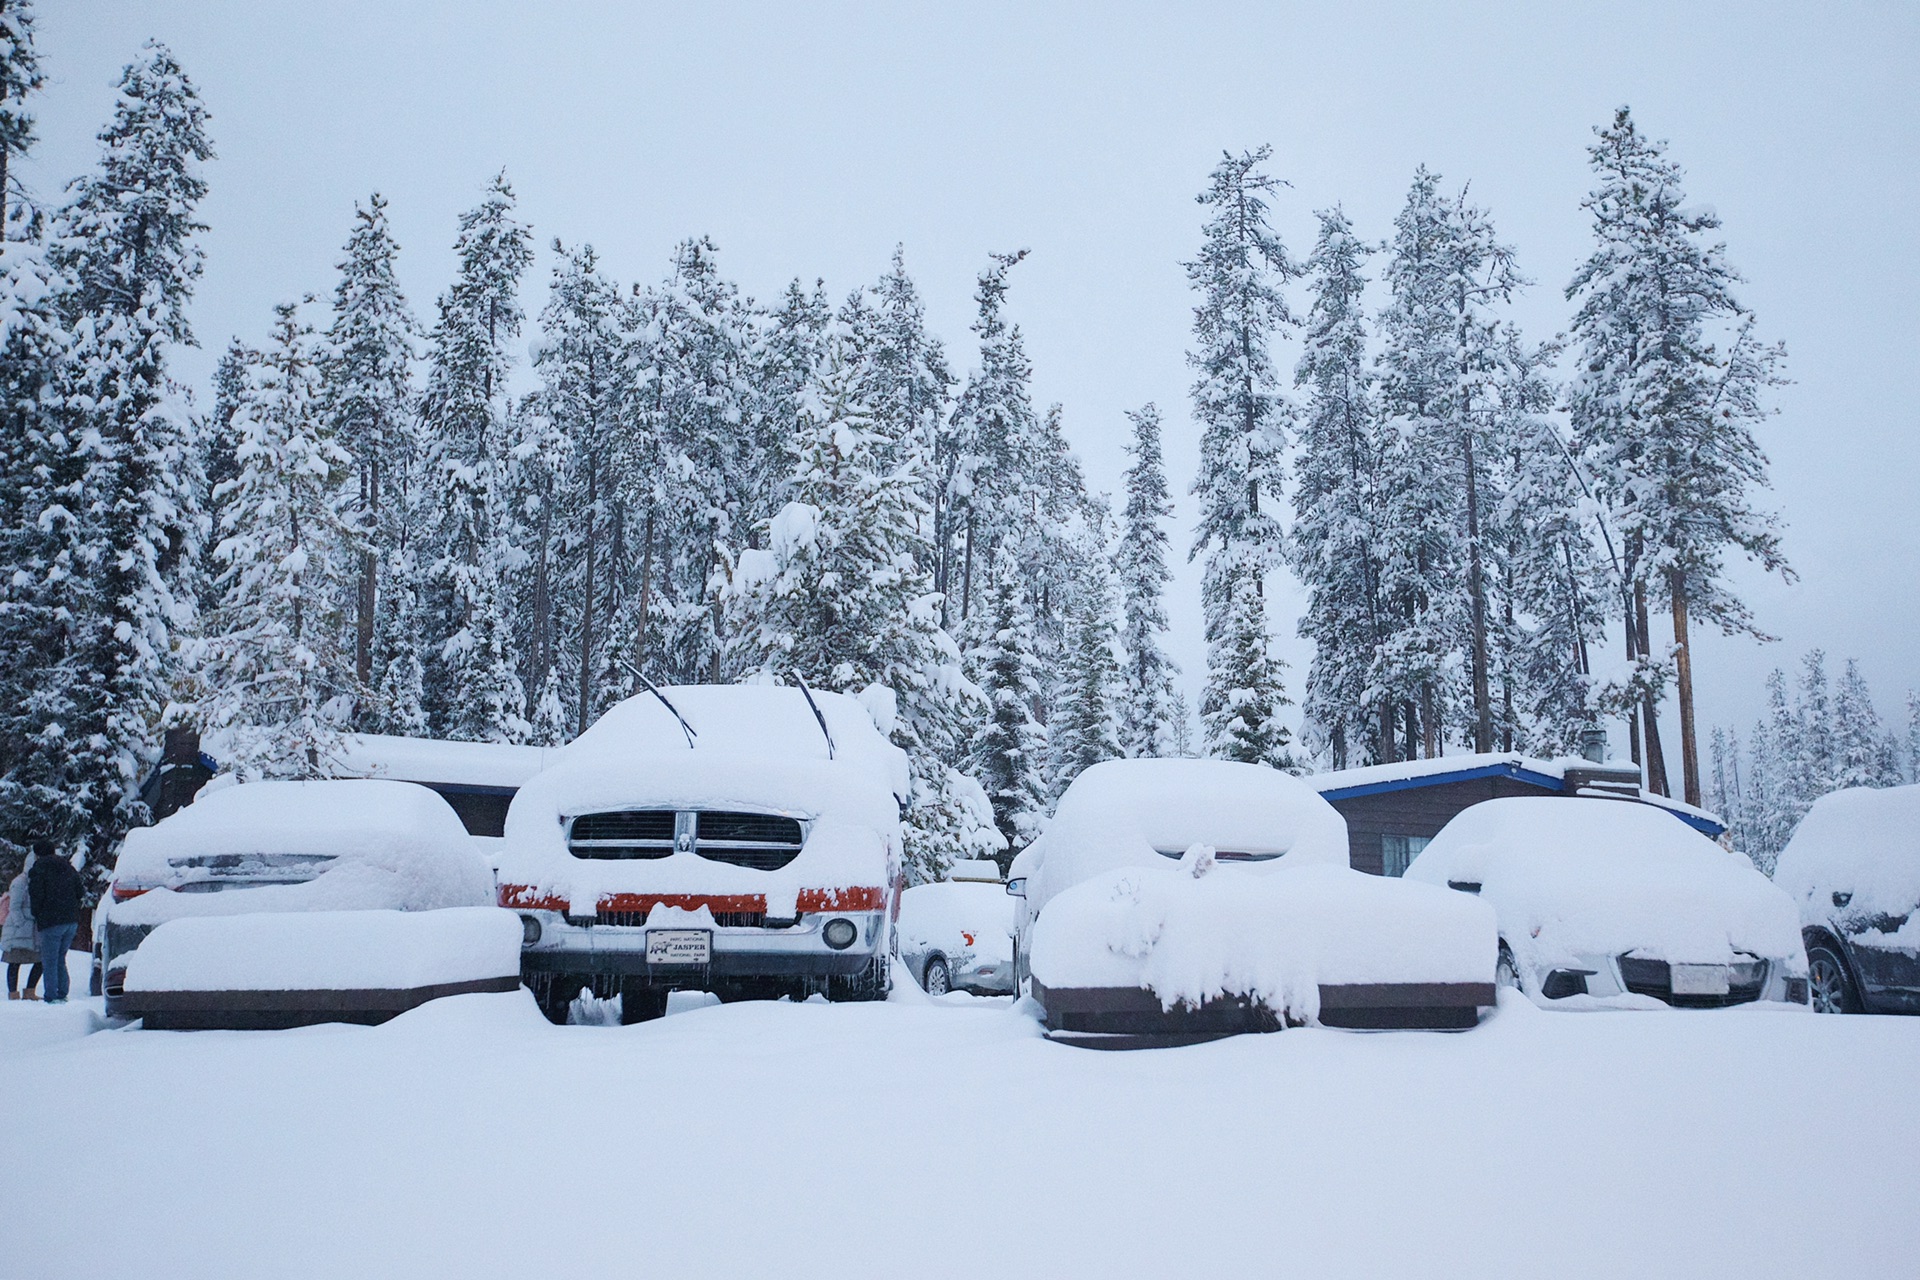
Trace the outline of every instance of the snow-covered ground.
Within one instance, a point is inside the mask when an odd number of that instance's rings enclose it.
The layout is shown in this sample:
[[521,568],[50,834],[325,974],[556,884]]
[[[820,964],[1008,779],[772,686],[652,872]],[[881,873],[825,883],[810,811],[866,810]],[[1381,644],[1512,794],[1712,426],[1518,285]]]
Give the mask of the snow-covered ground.
[[638,1026],[549,1026],[523,992],[444,999],[380,1027],[241,1033],[103,1032],[89,1006],[0,1005],[0,1096],[7,1099],[0,1272],[85,1277],[134,1260],[142,1276],[709,1275],[968,1277],[1256,1274],[1738,1278],[1913,1274],[1920,1260],[1919,1018],[1821,1017],[1779,1009],[1555,1015],[1510,996],[1474,1032],[1369,1034],[1303,1029],[1173,1050],[1104,1054],[1047,1043],[1007,999],[899,997],[879,1005],[676,1003],[665,1020]]

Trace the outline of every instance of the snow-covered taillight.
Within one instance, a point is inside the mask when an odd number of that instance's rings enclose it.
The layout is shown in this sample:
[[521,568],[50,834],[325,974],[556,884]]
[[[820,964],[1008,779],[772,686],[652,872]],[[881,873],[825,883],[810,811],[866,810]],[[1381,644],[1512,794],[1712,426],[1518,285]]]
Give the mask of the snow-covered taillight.
[[117,902],[123,902],[139,896],[148,892],[151,886],[132,885],[116,881],[110,887],[110,893],[113,900]]

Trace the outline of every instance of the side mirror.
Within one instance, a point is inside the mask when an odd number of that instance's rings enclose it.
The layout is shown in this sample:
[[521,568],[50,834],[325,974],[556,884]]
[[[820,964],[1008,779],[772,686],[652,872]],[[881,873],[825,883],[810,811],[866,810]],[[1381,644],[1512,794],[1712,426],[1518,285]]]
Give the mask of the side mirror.
[[1006,881],[1005,890],[1008,895],[1022,898],[1026,898],[1026,877],[1021,877]]

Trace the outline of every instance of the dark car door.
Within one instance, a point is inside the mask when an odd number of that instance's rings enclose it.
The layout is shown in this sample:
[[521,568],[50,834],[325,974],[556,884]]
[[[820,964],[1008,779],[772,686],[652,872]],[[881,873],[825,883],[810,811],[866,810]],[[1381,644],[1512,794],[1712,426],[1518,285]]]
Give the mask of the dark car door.
[[1851,959],[1866,1002],[1871,1007],[1920,1011],[1920,951],[1906,938],[1894,941],[1913,913],[1895,916],[1882,913],[1848,912],[1849,894],[1836,893],[1837,923],[1848,944]]

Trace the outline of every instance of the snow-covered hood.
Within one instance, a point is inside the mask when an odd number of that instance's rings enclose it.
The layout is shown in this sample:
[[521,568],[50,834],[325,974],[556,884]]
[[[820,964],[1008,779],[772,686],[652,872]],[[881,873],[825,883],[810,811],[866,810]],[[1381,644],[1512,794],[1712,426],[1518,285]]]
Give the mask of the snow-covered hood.
[[1345,821],[1331,805],[1299,780],[1264,766],[1222,761],[1137,759],[1107,761],[1081,772],[1062,797],[1045,834],[1016,859],[1011,875],[1026,880],[1029,909],[1039,914],[1055,896],[1084,881],[1126,867],[1165,867],[1194,844],[1205,844],[1222,853],[1253,855],[1264,860],[1234,863],[1229,869],[1235,878],[1258,878],[1305,864],[1345,867],[1349,863]]
[[1416,857],[1405,878],[1439,887],[1478,885],[1478,896],[1497,909],[1502,935],[1518,954],[1546,967],[1627,952],[1672,963],[1731,964],[1741,953],[1790,962],[1803,955],[1797,915],[1790,901],[1742,857],[1729,853],[1661,809],[1621,800],[1522,796],[1488,801],[1463,811]]
[[1815,802],[1780,855],[1773,876],[1774,883],[1793,899],[1805,924],[1821,924],[1838,917],[1901,917],[1920,912],[1920,785],[1880,789],[1852,788],[1829,794]]
[[1496,925],[1493,909],[1471,896],[1319,864],[1217,865],[1196,879],[1193,860],[1132,866],[1101,873],[1057,894],[1031,927],[1031,972],[1050,987],[1148,987],[1167,1008],[1221,996],[1247,996],[1300,1018],[1317,1017],[1320,985],[1385,983],[1492,983],[1496,951]]

